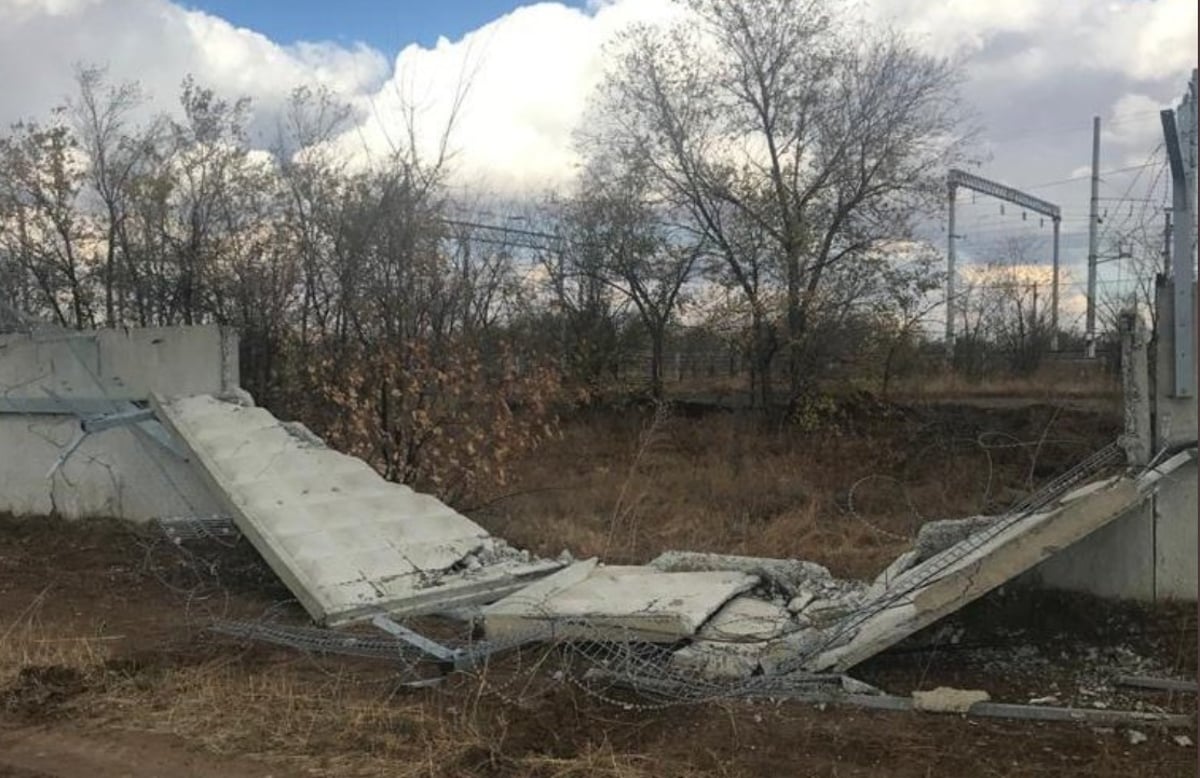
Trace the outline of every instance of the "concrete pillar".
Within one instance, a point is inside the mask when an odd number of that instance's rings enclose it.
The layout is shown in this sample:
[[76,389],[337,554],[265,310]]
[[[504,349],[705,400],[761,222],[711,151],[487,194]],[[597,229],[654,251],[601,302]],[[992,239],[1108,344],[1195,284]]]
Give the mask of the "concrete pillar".
[[1149,462],[1152,448],[1151,409],[1151,399],[1149,387],[1149,370],[1145,328],[1140,316],[1135,310],[1122,311],[1119,318],[1124,418],[1124,431],[1121,437],[1121,444],[1129,464],[1143,466]]

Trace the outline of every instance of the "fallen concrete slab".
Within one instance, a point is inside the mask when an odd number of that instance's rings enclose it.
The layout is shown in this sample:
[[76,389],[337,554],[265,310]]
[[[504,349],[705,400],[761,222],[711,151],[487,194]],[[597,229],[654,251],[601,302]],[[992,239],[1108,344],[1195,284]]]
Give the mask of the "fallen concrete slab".
[[562,566],[562,562],[531,559],[528,553],[513,549],[437,499],[384,479],[363,461],[328,448],[311,432],[280,421],[264,409],[243,406],[203,395],[167,401],[155,396],[152,403],[160,420],[185,445],[216,495],[225,501],[235,523],[318,623],[335,625],[381,613],[407,615],[495,600]]
[[[870,585],[833,578],[808,581],[786,606],[793,623],[778,615],[779,634],[772,637],[764,627],[742,642],[719,640],[715,630],[702,630],[693,643],[674,652],[671,667],[706,680],[728,680],[755,675],[786,675],[797,672],[842,672],[965,605],[1129,511],[1151,494],[1158,482],[1192,459],[1193,453],[1183,453],[1142,474],[1098,480],[1078,488],[1033,514],[946,522],[927,538],[938,535],[937,545],[945,546],[945,537],[958,540],[921,562],[919,548],[903,553]],[[764,569],[764,563],[778,564],[782,561],[735,558],[740,569]],[[767,609],[754,605],[765,617]]]
[[758,576],[728,571],[667,573],[651,567],[601,566],[591,559],[565,569],[483,609],[484,630],[488,640],[504,641],[518,639],[527,634],[545,634],[554,639],[624,642],[629,641],[671,643],[694,635],[725,603],[759,583]]
[[841,672],[882,651],[924,627],[967,604],[1111,522],[1147,498],[1160,478],[1191,460],[1195,451],[1182,454],[1139,476],[1127,476],[1090,483],[1066,495],[1042,512],[1000,523],[970,536],[902,573],[831,630],[829,645],[802,665],[810,671],[834,670]]

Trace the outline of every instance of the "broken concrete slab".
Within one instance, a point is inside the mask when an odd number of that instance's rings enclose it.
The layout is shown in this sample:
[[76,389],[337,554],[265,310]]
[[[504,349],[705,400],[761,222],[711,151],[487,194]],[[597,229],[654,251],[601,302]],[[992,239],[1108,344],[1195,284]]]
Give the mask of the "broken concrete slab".
[[499,599],[533,579],[562,567],[557,561],[531,560],[528,554],[513,549],[435,498],[383,479],[366,463],[328,448],[312,433],[276,419],[267,411],[201,395],[168,401],[151,398],[158,417],[186,447],[215,494],[221,496],[239,528],[318,623],[334,625],[378,614],[408,615]]
[[759,578],[744,573],[720,571],[667,573],[652,567],[601,566],[591,560],[561,570],[556,580],[542,580],[531,593],[529,587],[489,606],[483,610],[485,633],[490,640],[512,640],[527,634],[545,632],[558,640],[583,640],[673,642],[694,635],[727,601],[759,584]]
[[1097,488],[1083,490],[1073,499],[1041,513],[1000,524],[985,533],[975,534],[903,573],[888,589],[863,604],[861,612],[851,615],[841,634],[835,633],[829,647],[803,665],[811,671],[830,669],[843,671],[965,605],[1124,514],[1146,496],[1149,482],[1143,483],[1129,476]]
[[738,674],[786,675],[795,672],[842,672],[1005,582],[1138,505],[1172,472],[1192,460],[1186,452],[1138,476],[1107,479],[1076,489],[1041,512],[1025,516],[981,522],[958,543],[915,565],[916,549],[900,556],[868,589],[864,583],[832,579],[820,582],[824,596],[804,587],[788,604],[796,630],[774,638],[732,645],[701,639],[677,652],[674,665],[709,677],[726,678]]
[[697,637],[703,640],[737,642],[758,642],[778,637],[797,628],[787,609],[776,604],[750,596],[741,595],[727,602],[697,632]]
[[823,566],[809,561],[752,557],[711,553],[680,551],[666,551],[650,562],[649,566],[668,572],[735,571],[757,576],[766,583],[774,585],[789,598],[795,597],[806,584],[820,585],[833,580],[829,570]]

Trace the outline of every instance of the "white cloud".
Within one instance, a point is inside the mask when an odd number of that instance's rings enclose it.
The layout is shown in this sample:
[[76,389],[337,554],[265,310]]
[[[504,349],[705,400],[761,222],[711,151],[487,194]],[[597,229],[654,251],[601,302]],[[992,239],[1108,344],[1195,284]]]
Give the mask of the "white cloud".
[[[445,122],[461,76],[469,75],[471,89],[451,140],[463,182],[485,181],[497,189],[526,191],[566,180],[572,169],[571,136],[601,71],[603,42],[628,21],[664,18],[672,12],[671,0],[590,0],[584,10],[550,2],[522,7],[454,41],[441,39],[433,47],[407,46],[392,59],[369,48],[319,42],[280,46],[263,35],[166,0],[0,0],[0,124],[45,111],[70,91],[72,62],[108,63],[114,79],[139,78],[162,107],[173,105],[180,81],[187,72],[224,95],[251,95],[260,107],[260,128],[269,129],[273,112],[295,84],[321,81],[339,90],[360,108],[364,123],[342,140],[347,149],[381,154],[404,134],[400,105],[405,96],[417,103],[426,145]],[[1105,166],[1142,158],[1158,137],[1157,107],[1174,102],[1195,59],[1197,16],[1192,0],[1120,0],[1112,2],[865,0],[869,20],[888,20],[920,37],[930,50],[963,58],[968,78],[964,96],[978,108],[993,159],[980,172],[1022,187],[1067,176],[1088,162],[1091,115],[1133,117],[1105,127]],[[1081,201],[1074,189],[1045,191],[1076,211]]]
[[323,44],[282,47],[256,32],[236,27],[219,18],[163,0],[0,0],[0,80],[6,85],[0,98],[0,126],[31,116],[42,116],[72,91],[72,68],[75,63],[107,65],[113,80],[139,80],[152,96],[158,108],[174,107],[183,77],[191,72],[199,83],[224,95],[253,97],[266,114],[297,85],[319,81],[346,92],[359,93],[375,86],[388,76],[387,61],[381,54],[364,47],[349,49]]
[[370,117],[363,128],[345,138],[351,147],[365,143],[372,149],[386,148],[404,128],[403,105],[409,101],[420,108],[419,124],[431,144],[447,124],[456,95],[466,86],[467,98],[455,124],[451,143],[460,152],[454,166],[468,178],[482,177],[493,189],[527,191],[564,182],[576,161],[569,142],[603,70],[602,46],[615,32],[633,20],[661,19],[672,13],[669,0],[628,0],[597,3],[587,12],[552,2],[521,7],[452,43],[443,38],[431,49],[411,45],[397,56],[393,77],[368,98]]

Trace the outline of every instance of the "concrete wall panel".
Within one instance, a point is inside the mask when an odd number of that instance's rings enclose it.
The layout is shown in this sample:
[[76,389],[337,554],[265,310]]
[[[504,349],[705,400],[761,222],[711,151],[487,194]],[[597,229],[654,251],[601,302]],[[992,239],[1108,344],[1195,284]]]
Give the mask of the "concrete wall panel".
[[1197,563],[1198,534],[1197,529],[1198,513],[1197,490],[1198,471],[1196,463],[1192,462],[1164,479],[1155,498],[1156,546],[1156,599],[1163,600],[1172,599],[1195,600],[1197,596],[1198,569]]
[[231,330],[212,325],[207,326],[99,330],[83,332],[58,332],[29,335],[19,334],[0,335],[0,398],[47,400],[47,389],[62,397],[146,401],[152,392],[167,397],[209,393],[221,395],[238,387],[237,335]]
[[0,414],[0,511],[21,515],[59,515],[69,519],[115,517],[141,522],[164,516],[209,515],[220,513],[219,505],[188,463],[124,426],[88,436],[53,477],[47,476],[54,463],[80,427],[77,418],[66,416]]
[[1023,578],[1024,582],[1055,589],[1093,594],[1105,597],[1151,601],[1155,595],[1155,531],[1153,509],[1148,501],[1130,511],[1124,516],[1057,554],[1039,565]]

